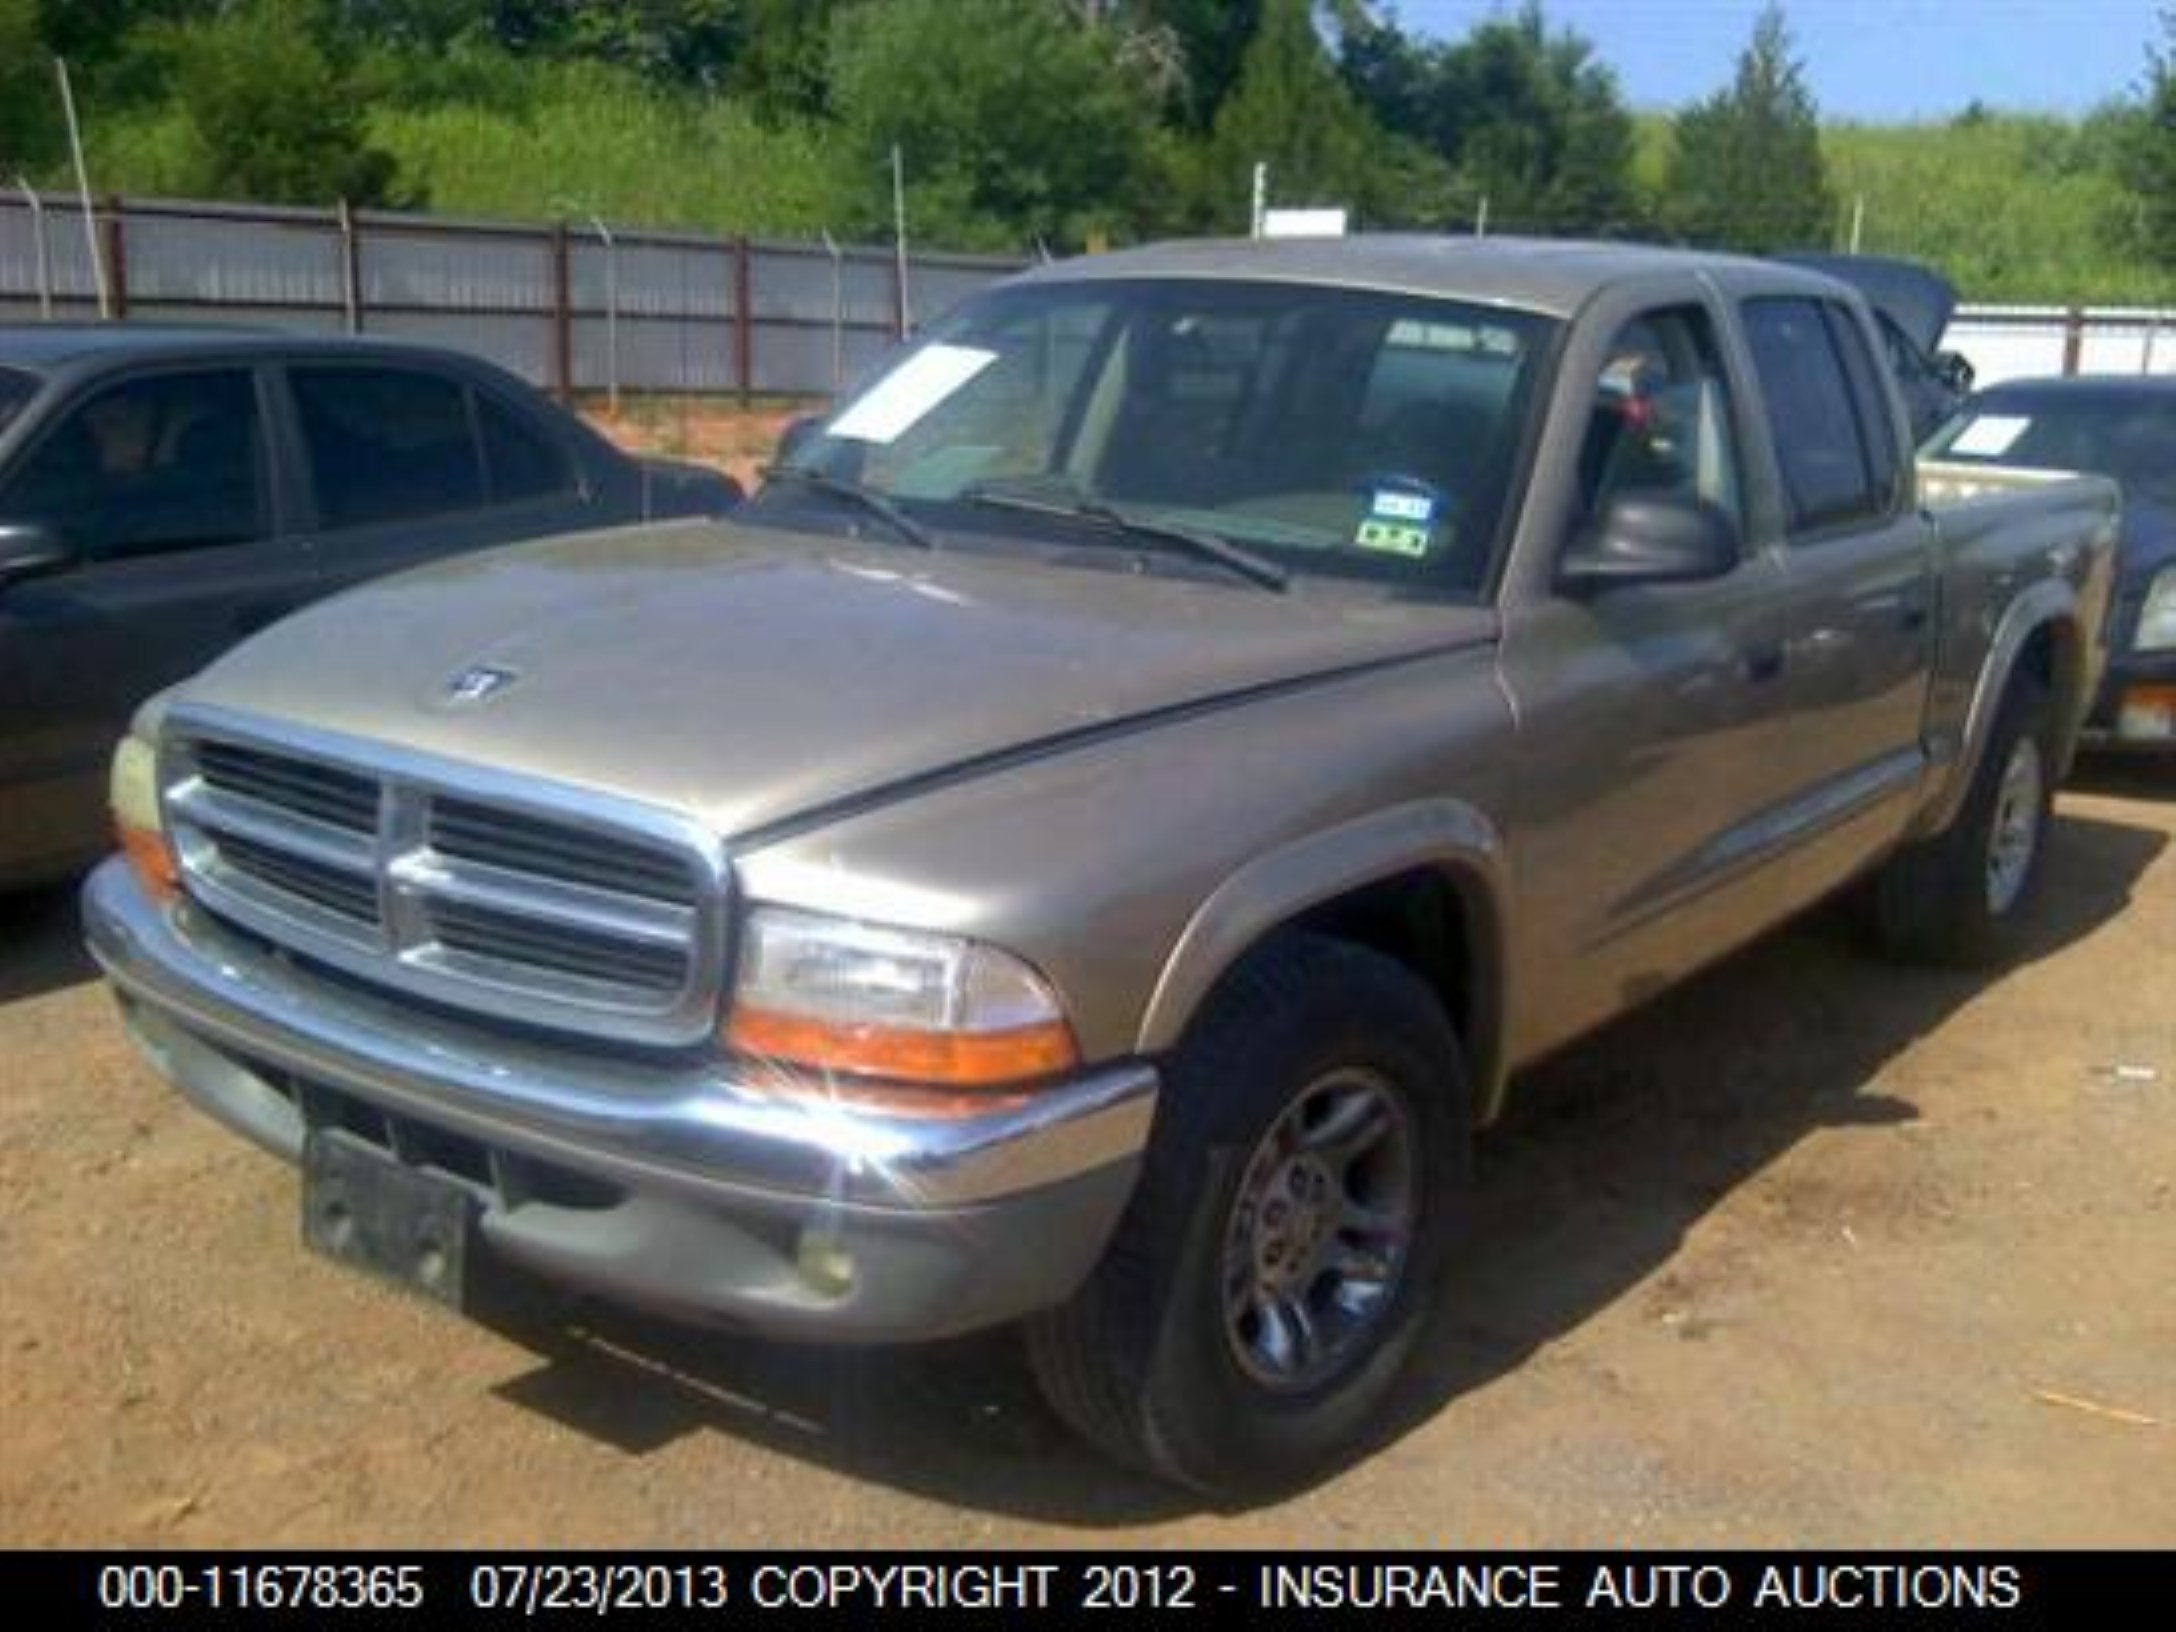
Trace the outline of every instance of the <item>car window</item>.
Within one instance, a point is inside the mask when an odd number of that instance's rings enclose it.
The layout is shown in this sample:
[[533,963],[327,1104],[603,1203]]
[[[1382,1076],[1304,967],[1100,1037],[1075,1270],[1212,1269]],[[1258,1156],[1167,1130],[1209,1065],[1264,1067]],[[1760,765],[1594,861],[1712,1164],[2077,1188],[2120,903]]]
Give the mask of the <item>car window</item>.
[[1860,327],[1843,308],[1831,304],[1824,309],[1845,370],[1863,443],[1873,496],[1885,511],[1894,499],[1900,472],[1896,427],[1882,383]]
[[14,369],[0,368],[0,432],[4,430],[37,391],[39,382],[35,376]]
[[246,368],[156,375],[108,386],[68,412],[41,442],[0,497],[0,520],[41,522],[53,527],[88,559],[113,559],[232,544],[265,536],[267,515],[263,444],[254,378]]
[[391,521],[476,508],[486,502],[485,474],[463,384],[420,370],[382,367],[308,366],[292,369],[291,379],[321,519],[330,528]]
[[1580,468],[1583,498],[1588,515],[1598,514],[1611,500],[1632,493],[1711,503],[1742,527],[1739,460],[1727,378],[1708,314],[1694,306],[1650,313],[1624,326],[1612,340],[1599,376]]
[[574,470],[562,450],[508,407],[480,390],[475,397],[478,425],[481,433],[492,501],[497,504],[522,503],[571,493],[577,485]]
[[2124,485],[2126,495],[2176,505],[2176,390],[2085,391],[2057,389],[2049,392],[2000,390],[1976,398],[1926,445],[1927,456],[1949,461],[2080,471],[2112,477]]
[[1888,510],[1889,491],[1871,464],[1868,439],[1858,417],[1846,368],[1819,301],[1791,298],[1750,300],[1744,309],[1747,336],[1764,398],[1783,480],[1790,523],[1794,531],[1819,529]]

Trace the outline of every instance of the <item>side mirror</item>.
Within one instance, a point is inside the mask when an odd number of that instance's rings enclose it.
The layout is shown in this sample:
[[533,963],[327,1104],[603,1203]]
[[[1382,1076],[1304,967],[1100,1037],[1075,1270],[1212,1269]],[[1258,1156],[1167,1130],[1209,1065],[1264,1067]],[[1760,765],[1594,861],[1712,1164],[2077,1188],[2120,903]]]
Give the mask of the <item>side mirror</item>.
[[1947,388],[1961,395],[1971,391],[1976,378],[1976,370],[1966,357],[1956,351],[1942,351],[1935,354],[1934,363],[1937,376]]
[[57,531],[46,524],[37,522],[17,523],[0,522],[0,585],[49,573],[69,565],[75,557]]
[[823,422],[823,416],[811,414],[796,417],[787,423],[780,435],[774,462],[782,464],[793,463],[795,454],[819,433]]
[[1737,566],[1741,543],[1736,525],[1720,508],[1706,502],[1667,495],[1630,493],[1613,498],[1593,524],[1579,534],[1562,557],[1557,582],[1572,593],[1593,593],[1634,584],[1665,584],[1701,581],[1725,576]]

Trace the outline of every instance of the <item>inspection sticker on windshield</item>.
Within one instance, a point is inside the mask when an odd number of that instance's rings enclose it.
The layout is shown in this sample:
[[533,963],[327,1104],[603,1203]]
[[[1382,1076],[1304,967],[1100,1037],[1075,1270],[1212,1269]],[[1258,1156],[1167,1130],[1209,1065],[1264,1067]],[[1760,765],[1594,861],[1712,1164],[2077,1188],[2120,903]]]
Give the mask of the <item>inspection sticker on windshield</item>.
[[933,343],[919,350],[874,386],[826,428],[830,436],[880,444],[891,443],[995,360],[995,351]]
[[1947,451],[1956,453],[1994,458],[2006,454],[2032,423],[2028,416],[2002,415],[1984,415],[1973,420],[1955,438]]
[[1358,548],[1410,557],[1426,556],[1432,544],[1438,501],[1429,494],[1391,489],[1377,489],[1370,494],[1368,511],[1360,523],[1353,542]]

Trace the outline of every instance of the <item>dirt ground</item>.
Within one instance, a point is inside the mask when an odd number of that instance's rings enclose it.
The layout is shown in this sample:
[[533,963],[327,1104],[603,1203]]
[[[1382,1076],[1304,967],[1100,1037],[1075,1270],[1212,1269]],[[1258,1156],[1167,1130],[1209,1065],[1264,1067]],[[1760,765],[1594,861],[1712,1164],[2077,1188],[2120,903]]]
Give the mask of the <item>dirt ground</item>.
[[751,493],[760,483],[760,467],[775,455],[779,436],[791,420],[803,414],[824,411],[828,404],[779,402],[743,409],[725,399],[629,395],[616,415],[604,398],[584,397],[577,406],[592,426],[628,451],[660,455],[712,465],[735,477]]
[[132,1052],[78,949],[65,891],[0,903],[0,1544],[170,1546],[1506,1545],[2176,1545],[2176,788],[2105,770],[2063,796],[2050,885],[2026,960],[1991,978],[1901,970],[1864,957],[1837,913],[1816,914],[1534,1074],[1481,1150],[1481,1217],[1443,1322],[1389,1439],[1369,1458],[1282,1504],[1218,1513],[1110,1469],[1071,1443],[1039,1404],[1009,1338],[845,1357],[755,1344],[574,1307],[474,1325],[313,1257],[299,1245],[295,1175],[182,1104]]

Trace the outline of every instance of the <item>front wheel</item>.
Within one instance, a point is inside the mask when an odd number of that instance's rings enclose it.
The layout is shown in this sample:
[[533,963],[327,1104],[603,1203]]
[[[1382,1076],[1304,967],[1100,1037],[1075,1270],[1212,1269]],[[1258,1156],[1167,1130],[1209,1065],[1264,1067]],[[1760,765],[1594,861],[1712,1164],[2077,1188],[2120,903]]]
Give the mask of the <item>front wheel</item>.
[[1103,1263],[1071,1302],[1029,1324],[1029,1357],[1052,1407],[1086,1437],[1120,1460],[1211,1494],[1257,1493],[1325,1474],[1362,1445],[1427,1316],[1469,1176],[1469,1112],[1456,1038],[1432,992],[1402,966],[1366,948],[1295,934],[1268,944],[1226,979],[1170,1062],[1143,1179]]

